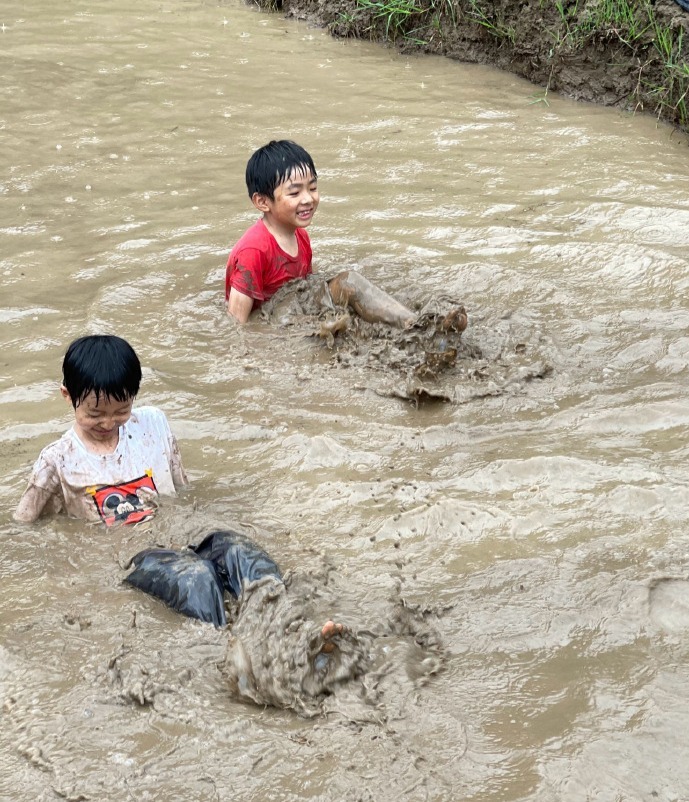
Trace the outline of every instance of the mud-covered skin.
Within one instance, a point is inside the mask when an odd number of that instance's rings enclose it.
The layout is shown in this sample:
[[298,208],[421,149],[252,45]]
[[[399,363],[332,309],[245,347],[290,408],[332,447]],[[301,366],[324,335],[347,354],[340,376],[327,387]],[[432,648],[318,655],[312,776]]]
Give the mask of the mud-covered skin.
[[412,325],[402,328],[381,323],[370,323],[333,301],[326,280],[316,274],[284,286],[261,310],[262,318],[272,326],[289,327],[291,331],[321,339],[332,352],[331,369],[348,368],[354,386],[416,403],[423,401],[443,401],[457,404],[483,397],[522,392],[532,381],[545,379],[553,373],[556,348],[545,333],[532,326],[516,312],[467,312],[459,300],[443,296],[434,297],[414,305],[415,319]]
[[414,313],[400,302],[381,290],[356,271],[348,270],[337,275],[328,282],[328,289],[334,304],[338,306],[349,307],[355,312],[358,317],[370,323],[380,322],[394,327],[405,328],[413,324],[415,317]]

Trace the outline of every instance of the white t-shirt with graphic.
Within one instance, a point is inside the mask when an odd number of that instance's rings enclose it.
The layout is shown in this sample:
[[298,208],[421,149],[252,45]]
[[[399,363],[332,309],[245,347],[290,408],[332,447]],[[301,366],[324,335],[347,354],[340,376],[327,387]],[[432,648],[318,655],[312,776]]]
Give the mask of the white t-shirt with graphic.
[[46,510],[53,512],[63,511],[74,517],[97,521],[101,520],[109,525],[117,522],[136,523],[150,516],[156,506],[155,500],[158,495],[176,495],[176,491],[187,483],[177,442],[162,411],[154,407],[134,408],[129,420],[119,428],[119,442],[113,453],[104,455],[89,452],[72,427],[58,440],[44,448],[34,466],[28,485],[47,491],[50,495],[41,510],[36,511],[36,517]]

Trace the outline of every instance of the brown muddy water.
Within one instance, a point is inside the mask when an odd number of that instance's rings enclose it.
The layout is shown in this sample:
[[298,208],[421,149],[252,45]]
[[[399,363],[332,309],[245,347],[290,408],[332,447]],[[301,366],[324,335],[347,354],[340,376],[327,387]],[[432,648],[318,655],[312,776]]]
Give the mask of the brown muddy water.
[[[2,404],[0,723],[0,799],[5,800],[443,800],[688,800],[686,733],[689,722],[689,546],[687,495],[689,363],[689,160],[686,139],[655,122],[552,97],[546,107],[530,84],[486,68],[400,55],[367,43],[334,41],[325,33],[229,2],[6,2],[1,22],[0,161]],[[254,217],[242,184],[245,161],[256,146],[287,135],[314,154],[323,201],[310,231],[320,272],[354,267],[410,304],[447,294],[465,303],[470,320],[453,396],[447,403],[402,400],[392,359],[333,348],[301,321],[257,318],[240,331],[223,314],[222,285],[226,252]],[[234,526],[253,535],[324,609],[350,625],[371,651],[371,673],[336,690],[313,716],[235,701],[221,668],[228,634],[180,616],[121,582],[129,555],[153,543],[183,545],[213,525]],[[110,531],[59,518],[21,527],[10,518],[34,458],[71,423],[58,391],[60,357],[71,338],[93,332],[116,332],[133,342],[146,368],[140,401],[164,407],[180,442],[193,489],[164,509],[150,528]]]

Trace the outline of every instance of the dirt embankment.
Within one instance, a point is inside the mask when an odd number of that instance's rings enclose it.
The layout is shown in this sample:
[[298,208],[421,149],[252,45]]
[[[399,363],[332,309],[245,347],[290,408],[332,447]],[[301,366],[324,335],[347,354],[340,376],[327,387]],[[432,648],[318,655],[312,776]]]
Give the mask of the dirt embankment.
[[549,91],[557,91],[574,98],[649,113],[689,131],[689,9],[689,0],[521,0],[372,0],[256,0],[260,6],[328,28],[334,35],[386,41],[406,51],[431,53],[470,62],[494,65],[519,75],[543,87],[542,101],[546,102]]

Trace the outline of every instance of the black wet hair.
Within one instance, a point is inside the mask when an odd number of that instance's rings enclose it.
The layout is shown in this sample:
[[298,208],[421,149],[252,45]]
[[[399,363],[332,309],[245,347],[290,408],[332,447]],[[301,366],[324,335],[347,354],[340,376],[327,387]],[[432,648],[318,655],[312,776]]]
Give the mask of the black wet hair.
[[91,335],[79,338],[72,342],[68,348],[63,361],[63,383],[75,408],[92,392],[95,394],[97,403],[101,397],[122,402],[128,401],[136,396],[139,390],[142,374],[140,361],[131,345],[122,338],[112,335]]
[[273,200],[276,187],[286,180],[294,170],[304,175],[310,171],[314,178],[318,178],[312,158],[306,150],[291,140],[272,140],[252,154],[247,164],[246,171],[246,183],[250,199],[256,193],[264,195]]

